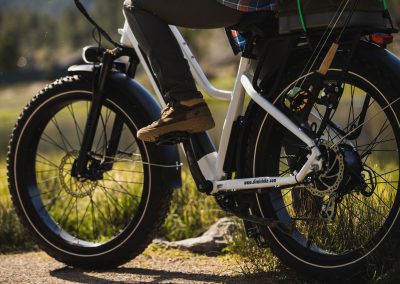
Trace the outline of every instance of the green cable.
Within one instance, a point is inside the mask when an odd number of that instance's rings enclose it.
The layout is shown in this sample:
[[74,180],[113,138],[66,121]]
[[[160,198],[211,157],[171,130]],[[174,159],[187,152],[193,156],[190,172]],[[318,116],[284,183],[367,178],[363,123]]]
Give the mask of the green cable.
[[301,2],[300,1],[302,0],[297,0],[297,4],[300,18],[301,23],[304,31],[307,32],[307,30],[305,22],[303,15],[301,6]]
[[387,1],[386,0],[382,0],[383,5],[384,9],[384,10],[388,10]]

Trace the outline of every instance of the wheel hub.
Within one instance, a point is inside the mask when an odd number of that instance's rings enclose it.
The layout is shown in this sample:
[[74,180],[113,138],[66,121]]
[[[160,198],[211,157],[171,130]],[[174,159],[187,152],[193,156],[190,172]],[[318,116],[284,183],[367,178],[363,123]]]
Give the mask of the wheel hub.
[[345,168],[344,179],[342,184],[338,192],[342,195],[346,194],[354,190],[358,192],[364,192],[366,188],[365,177],[363,173],[367,171],[364,167],[360,156],[357,151],[354,150],[354,148],[347,144],[343,144],[339,146],[345,162]]
[[331,142],[327,141],[321,141],[319,148],[325,162],[324,166],[325,170],[321,173],[317,173],[312,177],[310,183],[306,184],[306,189],[315,196],[323,197],[327,195],[331,195],[336,191],[337,191],[342,182],[344,177],[345,167],[344,157],[339,147]]
[[89,180],[91,179],[80,180],[72,175],[73,170],[75,162],[79,154],[79,151],[69,151],[62,159],[59,168],[59,174],[58,178],[63,189],[69,194],[74,197],[78,198],[82,198],[87,196],[91,196],[98,184],[98,180]]

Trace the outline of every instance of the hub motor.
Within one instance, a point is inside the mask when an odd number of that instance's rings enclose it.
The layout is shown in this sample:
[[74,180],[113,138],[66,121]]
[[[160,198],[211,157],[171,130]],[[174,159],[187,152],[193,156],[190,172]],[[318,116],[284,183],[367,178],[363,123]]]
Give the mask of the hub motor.
[[[309,184],[307,184],[306,189],[312,194],[319,197],[330,196],[336,192],[338,196],[342,196],[351,192],[351,191],[366,192],[365,171],[361,158],[357,151],[352,146],[345,144],[335,145],[334,143],[327,141],[320,141],[319,148],[325,162],[324,172],[314,174]],[[369,193],[374,189],[369,189],[368,194]]]

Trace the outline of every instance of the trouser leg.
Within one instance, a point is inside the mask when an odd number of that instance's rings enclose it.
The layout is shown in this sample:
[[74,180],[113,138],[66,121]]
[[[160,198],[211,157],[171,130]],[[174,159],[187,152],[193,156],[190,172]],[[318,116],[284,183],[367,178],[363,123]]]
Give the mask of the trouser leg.
[[167,101],[172,100],[184,100],[203,97],[197,89],[188,64],[174,36],[168,26],[170,24],[193,28],[212,28],[228,26],[236,24],[240,20],[242,13],[224,6],[212,0],[127,0],[124,5],[125,13],[131,28],[142,49],[145,53],[149,60],[152,68],[161,87],[161,90]]

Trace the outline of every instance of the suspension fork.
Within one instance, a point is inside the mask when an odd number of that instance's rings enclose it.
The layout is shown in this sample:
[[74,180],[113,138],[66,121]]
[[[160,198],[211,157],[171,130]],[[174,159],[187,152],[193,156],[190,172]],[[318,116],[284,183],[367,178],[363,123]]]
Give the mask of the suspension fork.
[[124,124],[123,120],[121,116],[117,114],[114,120],[114,121],[110,138],[106,149],[106,153],[105,155],[106,157],[103,164],[103,170],[109,171],[112,170],[114,162],[114,158],[117,153],[118,147],[122,134],[122,132]]
[[[102,63],[98,76],[95,80],[92,101],[87,121],[85,127],[81,147],[78,158],[77,158],[74,172],[74,176],[85,179],[88,174],[88,164],[95,135],[98,123],[100,118],[102,105],[104,101],[104,92],[106,83],[110,72],[113,66],[114,60],[120,56],[121,50],[117,48],[113,50],[108,50],[103,54]],[[115,128],[123,127],[118,125],[114,124]]]
[[[102,164],[102,171],[108,171],[112,170],[114,163],[114,159],[116,155],[118,150],[118,146],[121,138],[124,125],[123,119],[120,114],[116,114],[114,120],[110,138],[107,144],[105,158]],[[132,50],[128,51],[130,59],[130,64],[127,73],[133,80],[136,74],[137,68],[140,62],[140,61],[136,53]]]

